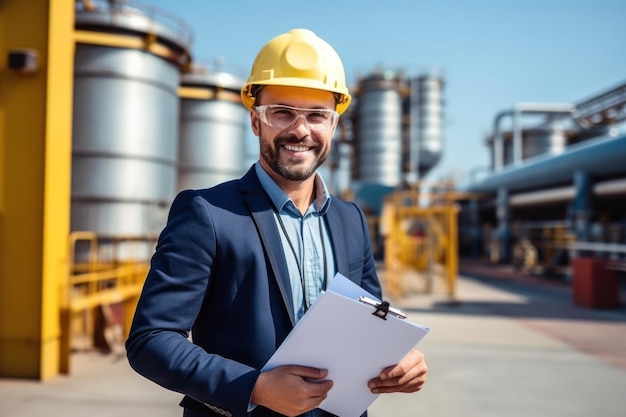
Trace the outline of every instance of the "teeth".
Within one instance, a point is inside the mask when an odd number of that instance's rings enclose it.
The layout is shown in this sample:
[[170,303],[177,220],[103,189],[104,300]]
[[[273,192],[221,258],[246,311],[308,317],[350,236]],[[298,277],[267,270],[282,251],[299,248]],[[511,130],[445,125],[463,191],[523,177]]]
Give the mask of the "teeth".
[[309,148],[308,147],[289,145],[285,145],[285,149],[295,152],[303,152],[309,150]]

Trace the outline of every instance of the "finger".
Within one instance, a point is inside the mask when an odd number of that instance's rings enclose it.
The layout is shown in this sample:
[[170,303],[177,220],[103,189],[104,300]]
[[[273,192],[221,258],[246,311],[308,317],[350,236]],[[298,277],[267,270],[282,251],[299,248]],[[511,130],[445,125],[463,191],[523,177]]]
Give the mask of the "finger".
[[424,383],[426,379],[425,374],[412,371],[411,372],[401,377],[377,381],[370,385],[370,387],[383,389],[390,392],[402,392],[413,391],[421,387]]
[[374,388],[370,390],[373,394],[398,393],[412,393],[417,392],[421,390],[424,385],[422,381],[414,383],[404,385],[394,386],[381,386]]
[[400,378],[391,380],[379,381],[371,380],[369,385],[371,392],[376,394],[381,393],[403,392],[408,393],[419,391],[425,383],[426,378],[425,373],[414,377],[407,375],[407,378]]
[[325,399],[328,393],[333,387],[333,381],[327,380],[323,380],[318,382],[311,382],[309,388],[309,393],[312,398],[320,399],[320,403],[324,398]]
[[415,354],[407,355],[398,365],[387,368],[381,372],[380,376],[369,381],[368,385],[373,393],[404,392],[412,392],[419,391],[422,387],[426,380],[427,371],[427,367],[426,363],[423,359],[423,355],[416,351]]
[[311,367],[302,366],[296,365],[290,365],[286,367],[288,371],[293,374],[301,377],[308,380],[316,380],[324,378],[328,375],[328,370]]
[[396,365],[383,369],[379,376],[381,380],[396,378],[400,377],[406,374],[412,369],[420,365],[420,363],[424,362],[424,357],[422,353],[416,349],[412,349]]
[[410,384],[414,380],[418,379],[420,376],[417,370],[410,370],[409,372],[401,376],[397,377],[384,379],[378,378],[371,379],[368,383],[368,388],[392,388],[399,389],[403,386]]

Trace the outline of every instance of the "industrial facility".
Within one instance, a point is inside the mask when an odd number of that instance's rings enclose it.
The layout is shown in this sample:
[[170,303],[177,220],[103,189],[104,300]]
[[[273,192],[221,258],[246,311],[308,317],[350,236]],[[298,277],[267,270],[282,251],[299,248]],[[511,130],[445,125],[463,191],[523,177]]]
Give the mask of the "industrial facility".
[[[620,84],[576,103],[518,103],[494,116],[492,135],[485,139],[491,154],[491,170],[480,178],[475,178],[464,190],[481,196],[464,202],[461,218],[460,253],[472,257],[484,256],[494,263],[504,263],[534,274],[570,280],[575,272],[573,266],[578,258],[592,257],[599,266],[611,261],[604,275],[613,275],[625,269],[624,260],[626,253],[626,218],[622,209],[626,199],[626,137],[619,127],[626,118],[626,84]],[[608,307],[619,304],[616,278],[604,277],[603,282],[611,288],[611,295],[588,303]]]
[[[121,1],[67,0],[41,4],[37,14],[26,4],[0,8],[0,19],[8,25],[0,49],[9,59],[0,73],[0,159],[0,315],[19,319],[0,323],[0,376],[43,379],[70,372],[70,352],[92,346],[111,349],[124,340],[158,234],[165,224],[169,205],[179,190],[208,187],[241,176],[251,165],[246,143],[249,115],[240,98],[241,76],[218,66],[208,67],[195,62],[190,48],[193,32],[185,22],[165,11]],[[391,294],[400,296],[407,291],[407,276],[421,284],[423,292],[442,288],[453,299],[460,256],[513,267],[528,274],[572,278],[578,261],[581,271],[591,266],[613,284],[599,300],[583,297],[582,304],[608,306],[616,304],[618,275],[626,266],[626,216],[621,208],[626,202],[626,136],[618,127],[626,118],[626,85],[612,86],[577,103],[518,103],[494,116],[492,133],[485,141],[493,165],[462,188],[450,182],[427,182],[428,173],[440,162],[445,148],[445,78],[434,72],[410,74],[388,69],[375,69],[351,87],[354,103],[339,122],[331,156],[321,169],[333,193],[357,202],[369,218],[373,247],[386,274],[384,284]],[[46,31],[26,31],[19,27],[25,15]]]

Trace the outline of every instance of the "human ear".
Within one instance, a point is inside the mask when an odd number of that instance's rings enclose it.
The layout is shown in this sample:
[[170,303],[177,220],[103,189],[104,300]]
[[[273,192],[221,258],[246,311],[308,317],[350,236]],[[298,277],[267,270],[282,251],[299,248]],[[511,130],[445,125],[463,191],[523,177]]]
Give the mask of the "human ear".
[[253,134],[258,137],[260,133],[260,128],[259,123],[260,125],[260,120],[257,112],[253,110],[250,110],[251,129],[252,129]]

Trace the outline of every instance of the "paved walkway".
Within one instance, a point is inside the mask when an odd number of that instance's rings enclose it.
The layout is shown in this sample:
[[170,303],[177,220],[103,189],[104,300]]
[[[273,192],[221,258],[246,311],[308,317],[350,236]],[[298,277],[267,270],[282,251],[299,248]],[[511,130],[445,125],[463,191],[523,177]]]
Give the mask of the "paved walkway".
[[[626,309],[600,311],[575,307],[572,303],[570,286],[530,277],[494,278],[477,264],[463,269],[457,288],[457,302],[451,303],[446,296],[409,293],[394,303],[409,313],[409,319],[433,328],[419,346],[426,354],[430,370],[428,382],[420,393],[408,395],[404,394],[382,395],[370,409],[370,417],[457,417],[527,417],[586,417],[590,415],[618,417],[626,414]],[[0,379],[0,415],[4,417],[85,417],[153,417],[180,416],[179,394],[169,392],[142,378],[132,371],[122,356],[82,353],[72,356],[72,377],[59,377],[45,383]]]

